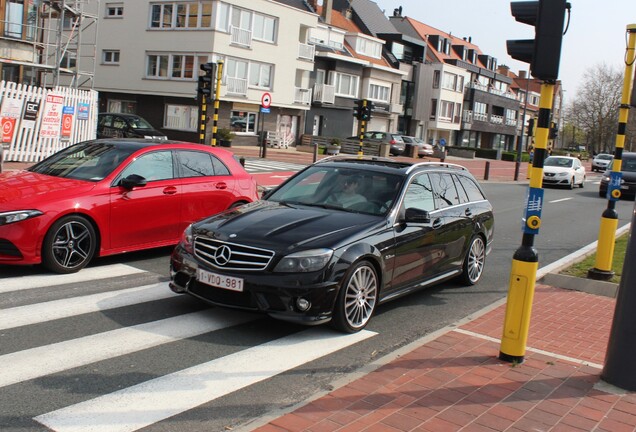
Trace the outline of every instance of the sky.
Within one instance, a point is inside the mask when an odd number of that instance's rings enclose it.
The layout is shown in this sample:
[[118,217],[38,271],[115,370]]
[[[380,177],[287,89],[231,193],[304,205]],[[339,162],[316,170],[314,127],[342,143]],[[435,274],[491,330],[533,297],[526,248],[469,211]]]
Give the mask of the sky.
[[[623,75],[625,68],[624,59],[626,47],[626,25],[636,23],[636,0],[568,0],[571,5],[570,25],[563,39],[559,77],[566,92],[564,96],[565,101],[574,97],[584,81],[584,72],[599,63],[614,67]],[[495,57],[499,65],[505,64],[510,67],[512,72],[517,73],[521,70],[528,70],[529,65],[515,60],[507,55],[506,46],[506,39],[534,39],[534,27],[515,21],[510,12],[510,0],[375,0],[379,7],[385,11],[385,15],[391,16],[396,8],[402,5],[402,14],[458,37],[472,37],[472,42],[478,46],[483,53]]]

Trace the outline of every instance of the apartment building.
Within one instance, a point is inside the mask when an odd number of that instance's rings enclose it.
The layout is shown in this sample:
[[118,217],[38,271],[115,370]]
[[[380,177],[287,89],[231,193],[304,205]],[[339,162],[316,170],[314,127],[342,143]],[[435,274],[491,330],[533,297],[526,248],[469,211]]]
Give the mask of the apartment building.
[[45,65],[41,64],[37,47],[39,40],[39,23],[38,14],[39,2],[35,0],[0,0],[0,79],[4,81],[33,85],[38,83],[38,73]]

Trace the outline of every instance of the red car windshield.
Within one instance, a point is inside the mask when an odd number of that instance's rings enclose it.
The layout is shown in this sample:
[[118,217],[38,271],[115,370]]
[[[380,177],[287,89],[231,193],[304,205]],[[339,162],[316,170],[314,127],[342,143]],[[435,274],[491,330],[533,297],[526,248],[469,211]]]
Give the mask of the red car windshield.
[[109,144],[90,142],[84,142],[69,147],[53,155],[30,168],[29,171],[41,174],[58,177],[90,181],[96,182],[101,180],[107,176],[124,160],[137,149],[130,147],[122,147]]

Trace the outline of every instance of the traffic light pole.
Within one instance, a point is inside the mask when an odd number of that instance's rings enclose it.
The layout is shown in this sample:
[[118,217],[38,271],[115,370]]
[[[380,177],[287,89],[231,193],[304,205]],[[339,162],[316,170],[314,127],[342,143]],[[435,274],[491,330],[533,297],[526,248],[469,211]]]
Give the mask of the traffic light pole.
[[207,108],[207,99],[205,95],[201,93],[199,100],[199,111],[200,115],[199,124],[199,144],[205,144],[206,130]]
[[218,118],[220,99],[220,90],[222,78],[224,61],[220,60],[217,63],[217,72],[215,90],[214,109],[213,120],[212,139],[211,143],[213,147],[217,145],[217,130]]
[[634,64],[636,60],[635,50],[636,44],[636,24],[627,25],[628,40],[627,51],[625,57],[625,72],[619,116],[618,132],[616,138],[616,144],[607,192],[608,205],[602,216],[599,231],[597,253],[594,267],[588,271],[588,277],[599,280],[609,280],[614,274],[612,269],[615,241],[615,235],[618,224],[618,214],[615,208],[616,201],[621,198],[622,160],[622,155],[624,147],[626,127],[629,115],[631,90],[634,73]]
[[366,126],[366,120],[363,118],[366,112],[367,108],[367,102],[365,98],[362,102],[360,118],[359,135],[359,143],[358,156],[363,156],[363,143]]
[[544,191],[542,187],[543,173],[543,164],[546,156],[552,104],[553,103],[554,81],[547,81],[542,84],[541,91],[540,107],[536,131],[534,156],[531,171],[529,188],[527,196],[523,230],[522,244],[513,257],[504,323],[499,358],[504,361],[519,363],[523,362],[525,353],[538,266],[538,253],[534,246],[534,237],[538,234],[541,223],[541,216]]

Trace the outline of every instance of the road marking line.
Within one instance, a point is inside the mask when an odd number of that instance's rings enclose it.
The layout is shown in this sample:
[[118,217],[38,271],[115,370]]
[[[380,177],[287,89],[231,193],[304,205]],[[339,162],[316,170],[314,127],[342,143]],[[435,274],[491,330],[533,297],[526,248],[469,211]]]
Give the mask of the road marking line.
[[164,344],[214,331],[247,322],[256,319],[254,315],[235,311],[214,309],[214,311],[207,310],[111,331],[21,351],[0,356],[0,387],[6,386],[96,362],[132,353]]
[[[544,350],[528,347],[525,350],[557,358],[558,359],[575,363],[590,366],[599,369],[603,369],[603,365],[598,364],[584,360],[562,355]],[[493,342],[501,344],[501,340],[496,338],[466,330],[459,328],[453,329],[453,331]]]
[[0,330],[9,329],[83,314],[111,309],[178,296],[168,288],[168,282],[127,289],[52,301],[6,309],[0,313]]
[[161,377],[103,396],[35,417],[37,421],[57,432],[127,432],[137,430],[223,396],[354,344],[377,334],[366,330],[353,334],[345,335],[326,329],[313,328]]
[[565,198],[549,201],[549,203],[556,203],[566,201],[573,199],[573,198],[569,197],[571,198]]
[[107,279],[115,277],[142,273],[146,271],[122,264],[115,264],[110,265],[91,268],[85,268],[76,273],[70,274],[44,274],[18,277],[7,279],[1,279],[0,293],[38,288],[49,286],[92,281],[99,279]]

